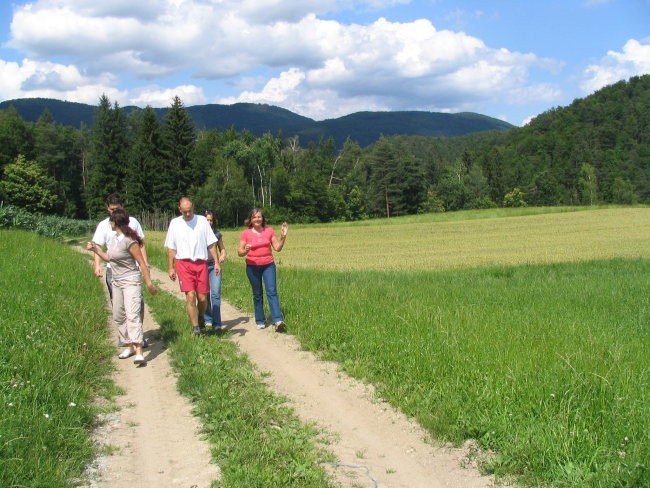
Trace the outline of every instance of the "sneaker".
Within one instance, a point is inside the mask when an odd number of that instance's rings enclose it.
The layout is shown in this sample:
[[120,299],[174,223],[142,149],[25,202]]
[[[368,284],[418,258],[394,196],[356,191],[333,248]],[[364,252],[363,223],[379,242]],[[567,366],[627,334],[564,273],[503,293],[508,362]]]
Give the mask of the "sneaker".
[[219,324],[215,324],[211,326],[213,327],[212,328],[215,334],[221,331],[222,330],[222,326]]
[[275,326],[275,331],[278,332],[284,332],[286,331],[286,327],[284,322],[283,321],[279,321],[274,324]]
[[193,329],[193,335],[196,336],[200,336],[205,334],[205,327],[198,326],[194,326]]
[[141,354],[136,354],[134,360],[134,364],[135,364],[139,365],[147,363],[143,355]]
[[118,356],[119,359],[126,359],[134,355],[135,353],[132,349],[128,348],[125,348]]
[[144,349],[148,348],[150,346],[150,342],[147,339],[143,338],[143,342],[142,347]]
[[259,330],[266,328],[266,324],[264,323],[258,323],[257,325],[256,323],[257,329],[261,329]]

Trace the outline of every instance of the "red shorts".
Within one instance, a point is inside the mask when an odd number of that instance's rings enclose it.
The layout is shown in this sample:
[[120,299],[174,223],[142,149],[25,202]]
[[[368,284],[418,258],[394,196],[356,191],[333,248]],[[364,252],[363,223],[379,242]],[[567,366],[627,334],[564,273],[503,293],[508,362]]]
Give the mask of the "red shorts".
[[200,260],[195,262],[188,260],[176,260],[176,270],[181,292],[186,292],[195,291],[202,294],[207,294],[210,292],[207,262]]

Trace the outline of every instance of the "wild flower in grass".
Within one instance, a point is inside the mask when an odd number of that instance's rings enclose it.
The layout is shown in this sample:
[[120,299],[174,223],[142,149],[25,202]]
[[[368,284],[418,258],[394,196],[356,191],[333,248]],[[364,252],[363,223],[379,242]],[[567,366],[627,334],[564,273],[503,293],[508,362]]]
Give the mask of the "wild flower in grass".
[[13,407],[14,406],[13,402],[12,402],[8,403],[9,408],[10,407]]
[[71,402],[67,405],[70,407],[76,407],[76,403],[72,402]]
[[44,416],[44,418],[49,420],[50,419],[50,415],[47,413],[45,413]]

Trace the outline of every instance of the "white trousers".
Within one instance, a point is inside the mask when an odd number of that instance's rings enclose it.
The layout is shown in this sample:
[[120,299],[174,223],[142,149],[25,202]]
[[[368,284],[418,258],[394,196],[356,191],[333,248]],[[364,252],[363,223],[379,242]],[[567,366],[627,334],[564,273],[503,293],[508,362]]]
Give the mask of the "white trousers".
[[143,325],[140,316],[142,296],[141,276],[138,274],[130,277],[118,279],[112,281],[113,291],[113,301],[112,305],[113,319],[117,327],[119,343],[125,344],[142,345],[143,341]]

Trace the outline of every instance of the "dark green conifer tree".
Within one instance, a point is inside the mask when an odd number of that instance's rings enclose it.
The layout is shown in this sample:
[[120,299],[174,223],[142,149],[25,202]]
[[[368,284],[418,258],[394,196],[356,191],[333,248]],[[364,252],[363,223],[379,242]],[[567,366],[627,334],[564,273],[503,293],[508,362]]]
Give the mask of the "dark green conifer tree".
[[105,212],[105,198],[111,193],[124,191],[123,185],[128,154],[128,143],[125,118],[122,110],[116,101],[112,107],[108,98],[104,94],[100,99],[99,105],[95,113],[94,122],[91,131],[91,146],[87,164],[87,172],[88,176],[85,194],[89,217],[96,218]]
[[164,207],[166,201],[174,195],[175,187],[171,184],[172,178],[165,174],[167,167],[163,152],[162,130],[155,111],[148,105],[138,117],[135,135],[129,157],[125,182],[125,197],[128,203],[129,211],[135,214],[139,214],[143,211],[155,211]]
[[162,210],[166,211],[176,209],[179,198],[189,193],[190,187],[196,182],[196,177],[192,173],[192,161],[191,157],[196,140],[196,136],[191,118],[179,97],[175,96],[172,104],[166,115],[163,130],[163,149],[166,162],[164,173],[165,185],[170,185],[173,189],[172,194],[162,195]]

